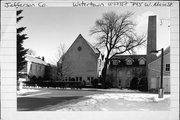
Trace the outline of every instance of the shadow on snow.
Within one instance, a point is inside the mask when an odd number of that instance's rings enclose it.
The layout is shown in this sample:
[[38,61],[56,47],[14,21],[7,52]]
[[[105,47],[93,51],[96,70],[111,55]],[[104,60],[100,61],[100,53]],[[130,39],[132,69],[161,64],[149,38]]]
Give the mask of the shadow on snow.
[[40,111],[43,110],[43,111],[47,109],[48,108],[50,108],[57,105],[59,106],[63,106],[73,103],[73,104],[78,102],[83,99],[88,99],[82,96],[70,96],[68,97],[55,97],[41,98],[37,98],[33,97],[29,98],[30,97],[25,97],[17,98],[17,111],[38,111],[36,110]]

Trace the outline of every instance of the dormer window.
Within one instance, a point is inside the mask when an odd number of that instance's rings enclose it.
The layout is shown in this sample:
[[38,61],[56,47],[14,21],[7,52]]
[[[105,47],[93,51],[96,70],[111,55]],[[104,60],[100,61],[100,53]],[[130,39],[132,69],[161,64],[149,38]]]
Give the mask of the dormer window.
[[144,60],[140,60],[139,63],[140,65],[144,65],[145,63],[145,61]]
[[145,59],[146,58],[142,57],[137,61],[139,61],[139,65],[145,65]]
[[118,65],[119,61],[117,60],[113,60],[112,63],[114,65]]
[[126,61],[127,66],[128,65],[132,65],[134,60],[131,58],[127,58]]
[[126,63],[128,65],[132,65],[132,61],[131,60],[127,60]]

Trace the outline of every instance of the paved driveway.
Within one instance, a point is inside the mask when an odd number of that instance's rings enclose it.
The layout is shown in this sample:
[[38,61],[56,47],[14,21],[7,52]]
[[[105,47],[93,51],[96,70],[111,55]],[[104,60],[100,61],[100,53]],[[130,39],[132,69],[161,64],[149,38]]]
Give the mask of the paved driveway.
[[75,103],[88,98],[86,98],[86,96],[95,94],[99,94],[106,93],[102,91],[90,90],[92,91],[84,90],[62,90],[50,88],[38,88],[35,90],[40,90],[37,92],[31,92],[25,93],[22,95],[18,96],[17,101],[17,107],[18,111],[32,111],[45,110],[49,108],[51,108],[57,105],[62,106],[73,103],[75,104]]

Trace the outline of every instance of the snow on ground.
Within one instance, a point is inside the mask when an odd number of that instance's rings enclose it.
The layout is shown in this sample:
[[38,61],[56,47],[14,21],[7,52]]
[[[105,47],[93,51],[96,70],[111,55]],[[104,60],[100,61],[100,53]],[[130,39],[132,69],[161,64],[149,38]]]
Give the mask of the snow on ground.
[[18,93],[18,97],[22,97],[23,99],[26,97],[30,97],[28,98],[35,97],[46,98],[46,100],[49,96],[50,100],[52,96],[58,97],[62,97],[65,99],[69,97],[77,96],[81,96],[79,98],[65,101],[66,102],[59,101],[59,104],[45,108],[45,110],[49,110],[66,111],[112,111],[137,110],[144,111],[144,110],[148,111],[153,110],[169,110],[170,100],[170,95],[165,93],[164,98],[158,98],[158,94],[145,93],[139,92],[141,91],[122,89],[92,89],[72,90],[58,90],[51,88],[26,88],[28,89],[23,89],[17,92]]
[[28,88],[30,89],[22,89],[18,91],[17,92],[18,95],[21,95],[29,93],[36,92],[40,91],[41,90],[32,89]]
[[131,101],[135,101],[139,102],[137,101],[141,102],[139,101],[150,102],[156,102],[167,99],[168,98],[170,98],[170,95],[164,95],[164,97],[162,98],[158,98],[158,95],[156,94],[151,94],[147,93],[149,94],[142,93],[138,93],[134,94],[130,93],[105,93],[107,94],[102,94],[94,95],[86,96],[88,97],[96,100],[115,99],[113,100],[121,99],[121,98],[125,100]]
[[99,111],[120,110],[144,110],[168,110],[168,101],[170,97],[170,95],[164,95],[164,98],[158,98],[158,95],[156,94],[134,93],[104,93],[106,94],[101,94],[91,95],[87,96],[89,99],[81,101],[75,104],[68,105],[60,108],[58,111],[95,111]]

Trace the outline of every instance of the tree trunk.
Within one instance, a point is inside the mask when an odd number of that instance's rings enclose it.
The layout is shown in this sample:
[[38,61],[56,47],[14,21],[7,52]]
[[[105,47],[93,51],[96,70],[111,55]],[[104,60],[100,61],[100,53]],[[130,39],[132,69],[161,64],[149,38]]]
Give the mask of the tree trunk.
[[105,88],[106,79],[107,73],[107,69],[108,63],[109,61],[107,57],[105,60],[104,66],[102,72],[102,87]]

